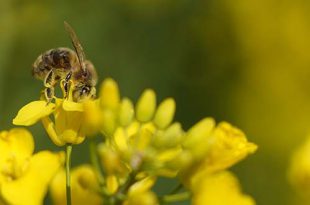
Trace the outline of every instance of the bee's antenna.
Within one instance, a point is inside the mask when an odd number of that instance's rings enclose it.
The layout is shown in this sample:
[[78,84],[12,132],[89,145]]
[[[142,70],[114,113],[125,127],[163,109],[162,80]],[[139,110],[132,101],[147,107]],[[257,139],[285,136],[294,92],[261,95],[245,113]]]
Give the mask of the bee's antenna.
[[69,33],[73,46],[75,49],[79,62],[84,72],[86,72],[85,59],[85,54],[82,47],[80,42],[73,28],[65,21],[64,22],[64,26],[67,32]]

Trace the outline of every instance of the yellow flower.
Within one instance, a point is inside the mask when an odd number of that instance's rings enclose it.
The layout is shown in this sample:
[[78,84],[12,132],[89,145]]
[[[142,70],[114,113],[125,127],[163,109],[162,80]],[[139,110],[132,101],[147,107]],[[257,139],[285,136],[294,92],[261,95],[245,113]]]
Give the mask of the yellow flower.
[[58,154],[47,151],[42,151],[33,155],[34,147],[34,143],[32,135],[27,130],[19,128],[8,131],[4,131],[0,132],[0,150],[1,154],[0,163],[0,188],[1,192],[0,195],[5,204],[24,205],[38,205],[42,204],[45,195],[50,181],[62,164],[64,158],[63,154]]
[[137,182],[130,187],[127,200],[122,204],[125,205],[156,205],[158,204],[158,200],[157,199],[156,194],[151,191],[150,190],[154,184],[155,182],[155,178],[149,177],[147,177],[142,180]]
[[306,142],[300,147],[298,148],[292,156],[291,162],[288,174],[289,180],[292,185],[303,195],[304,195],[308,198],[310,198],[309,196],[310,192],[310,144],[310,138],[308,138]]
[[246,157],[246,156],[255,152],[258,146],[248,141],[244,133],[239,129],[226,122],[222,122],[218,124],[211,136],[211,144],[208,151],[207,157],[205,160],[205,168],[209,169],[211,173],[212,172],[225,169],[230,167]]
[[[34,101],[29,103],[20,109],[17,115],[13,120],[13,124],[16,125],[30,126],[41,120],[46,131],[51,140],[58,146],[62,146],[66,144],[79,144],[83,142],[85,138],[85,129],[84,122],[85,114],[84,116],[85,101],[89,101],[91,99],[87,99],[78,103],[73,101],[72,90],[70,88],[67,100],[54,97],[56,103],[49,102],[48,104],[45,100]],[[65,96],[66,95],[64,90],[63,83],[64,82],[60,82],[61,88]],[[53,113],[53,121],[49,116]]]
[[249,142],[242,131],[226,122],[221,122],[215,127],[214,120],[207,118],[200,122],[188,131],[184,144],[185,149],[193,156],[190,164],[182,170],[181,174],[180,174],[186,184],[193,180],[193,176],[198,175],[200,170],[205,170],[205,172],[212,173],[226,169],[230,167],[246,157],[248,155],[256,151],[257,147],[254,143]]
[[213,205],[255,205],[255,201],[249,196],[243,194],[240,190],[240,186],[238,181],[232,173],[225,171],[203,177],[194,185],[193,189],[193,193],[192,204],[195,205],[204,205],[208,204]]
[[[92,168],[88,165],[82,165],[72,170],[71,175],[71,184],[72,200],[72,204],[77,205],[102,205],[102,197],[98,194],[99,188],[98,182],[94,172]],[[53,202],[57,205],[67,205],[66,196],[66,179],[65,170],[60,170],[57,174],[53,179],[50,186],[50,191]]]
[[[83,127],[83,113],[84,109],[82,103],[76,103],[72,101],[55,98],[55,103],[50,103],[48,104],[44,101],[33,101],[26,105],[18,112],[17,116],[13,119],[13,124],[18,125],[30,126],[41,120],[46,131],[51,140],[58,146],[62,146],[68,143],[73,144],[78,144],[84,141],[85,137]],[[52,121],[48,115],[53,114],[54,121]]]

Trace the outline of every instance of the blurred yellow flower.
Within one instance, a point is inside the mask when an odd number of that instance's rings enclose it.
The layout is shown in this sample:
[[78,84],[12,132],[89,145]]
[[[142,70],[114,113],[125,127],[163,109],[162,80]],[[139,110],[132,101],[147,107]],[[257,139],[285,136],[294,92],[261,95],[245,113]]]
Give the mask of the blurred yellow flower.
[[27,130],[18,128],[7,131],[0,132],[0,150],[1,154],[0,161],[0,188],[1,192],[0,195],[5,204],[28,205],[39,205],[43,203],[43,200],[47,191],[49,182],[60,167],[63,164],[64,158],[63,154],[48,152],[50,151],[42,151],[33,155],[34,147],[34,143],[32,135]]
[[310,138],[308,137],[307,141],[301,146],[296,150],[292,156],[291,162],[288,173],[289,180],[292,185],[303,195],[310,199],[309,195],[310,193]]
[[[77,205],[102,205],[103,201],[99,193],[99,185],[95,174],[91,166],[87,165],[82,165],[72,170],[71,175],[71,184],[72,200],[72,204]],[[53,179],[50,186],[50,193],[54,204],[59,205],[67,205],[66,196],[66,181],[65,170],[60,170],[57,174]]]
[[243,194],[240,190],[239,183],[235,176],[231,173],[227,171],[221,172],[203,177],[194,185],[193,190],[192,205],[204,205],[208,204],[213,205],[255,205],[255,201],[249,196]]

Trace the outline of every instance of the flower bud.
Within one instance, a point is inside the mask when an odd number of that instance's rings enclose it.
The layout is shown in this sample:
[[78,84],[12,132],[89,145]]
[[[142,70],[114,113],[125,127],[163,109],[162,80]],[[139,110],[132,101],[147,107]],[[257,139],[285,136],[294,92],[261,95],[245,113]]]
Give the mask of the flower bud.
[[84,114],[84,120],[83,124],[85,135],[89,137],[93,136],[98,132],[100,131],[102,123],[102,114],[98,104],[98,101],[88,100],[83,103],[84,111],[83,116]]
[[116,128],[116,118],[115,114],[112,110],[106,109],[102,111],[102,126],[101,126],[103,134],[108,136],[112,136]]
[[155,147],[165,149],[170,148],[176,146],[180,143],[181,140],[183,135],[183,131],[180,123],[175,123],[171,125],[164,131],[158,131],[155,138],[154,139],[154,143]]
[[113,79],[109,78],[105,80],[104,80],[101,86],[100,95],[100,104],[102,108],[116,109],[118,106],[120,99],[118,86],[116,82]]
[[98,147],[98,151],[101,161],[101,163],[105,171],[108,175],[113,175],[113,174],[122,172],[124,168],[122,164],[119,156],[117,152],[114,151],[109,147],[104,144],[100,144]]
[[119,183],[118,185],[118,183],[117,179],[115,175],[111,175],[107,176],[106,180],[107,186],[107,191],[110,193],[108,194],[113,194],[117,191]]
[[127,98],[124,98],[121,103],[119,113],[119,121],[120,125],[125,127],[129,125],[132,121],[134,115],[134,111],[132,102]]
[[179,155],[172,160],[168,165],[167,163],[168,168],[172,169],[177,170],[183,169],[187,167],[191,164],[192,160],[192,156],[190,152],[188,151],[182,151]]
[[141,96],[137,103],[136,108],[136,118],[141,122],[147,122],[151,120],[154,114],[156,107],[156,96],[154,91],[150,89],[148,89],[144,91]]
[[172,121],[175,113],[175,103],[174,99],[170,98],[168,98],[161,103],[158,108],[154,118],[154,123],[157,127],[161,129],[165,129]]
[[190,150],[196,160],[200,160],[205,155],[208,150],[207,147],[209,146],[210,142],[210,136],[215,126],[215,121],[211,118],[205,118],[193,126],[188,132],[184,140],[183,145],[186,149]]

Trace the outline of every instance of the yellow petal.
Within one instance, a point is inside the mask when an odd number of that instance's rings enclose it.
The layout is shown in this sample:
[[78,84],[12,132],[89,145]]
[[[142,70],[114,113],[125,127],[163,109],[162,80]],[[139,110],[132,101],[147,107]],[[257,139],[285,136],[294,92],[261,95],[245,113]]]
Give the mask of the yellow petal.
[[50,181],[63,162],[63,154],[55,154],[48,151],[43,151],[34,155],[31,159],[27,172],[20,178],[10,181],[3,183],[1,189],[1,194],[4,199],[10,204],[23,205],[41,205],[48,189],[48,185]]
[[141,122],[146,122],[150,121],[153,117],[156,107],[156,96],[154,91],[150,89],[148,89],[144,91],[138,101],[136,107],[136,118]]
[[34,141],[32,136],[30,132],[25,129],[21,128],[16,128],[6,132],[1,132],[0,145],[1,154],[0,161],[1,171],[4,176],[11,178],[16,178],[21,176],[27,167],[30,158],[34,150]]
[[45,118],[41,118],[43,119],[41,120],[44,127],[49,137],[52,141],[52,142],[58,146],[62,146],[66,144],[66,142],[61,139],[60,139],[55,130],[54,123],[48,118],[50,117],[43,117]]
[[255,201],[249,196],[244,194],[241,192],[239,183],[237,179],[234,175],[229,172],[222,172],[209,176],[205,176],[199,180],[195,186],[193,190],[193,196],[192,205],[203,205],[207,204],[216,205],[255,205]]
[[29,126],[34,124],[39,120],[44,117],[49,115],[53,112],[55,108],[55,104],[51,103],[49,103],[48,105],[46,101],[35,101],[31,102],[20,109],[17,115],[13,120],[13,124],[16,125],[20,125]]
[[147,177],[137,182],[131,186],[129,190],[129,194],[134,193],[142,193],[147,191],[151,189],[155,183],[156,181],[156,177]]
[[34,150],[34,142],[33,137],[31,133],[25,129],[21,128],[16,128],[9,131],[8,136],[7,143],[8,143],[10,147],[10,151],[17,157],[20,156],[21,158],[30,157],[32,154]]
[[211,138],[213,143],[209,147],[208,155],[204,163],[202,163],[205,168],[213,172],[225,169],[235,164],[246,157],[250,154],[254,153],[257,149],[257,145],[248,141],[245,135],[242,131],[237,128],[226,122],[221,122],[216,128],[213,133]]
[[83,122],[83,112],[77,111],[68,111],[64,110],[62,106],[59,106],[54,113],[55,123],[55,131],[60,140],[66,143],[77,144],[81,143],[84,139],[85,135],[82,128]]
[[63,109],[66,111],[74,111],[83,112],[84,110],[83,105],[82,103],[78,103],[68,100],[64,100],[63,103]]

